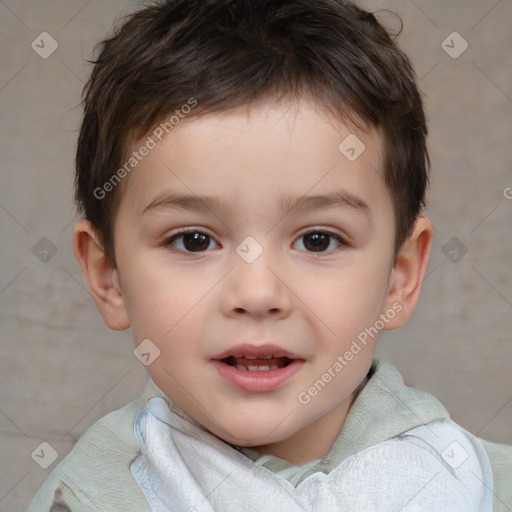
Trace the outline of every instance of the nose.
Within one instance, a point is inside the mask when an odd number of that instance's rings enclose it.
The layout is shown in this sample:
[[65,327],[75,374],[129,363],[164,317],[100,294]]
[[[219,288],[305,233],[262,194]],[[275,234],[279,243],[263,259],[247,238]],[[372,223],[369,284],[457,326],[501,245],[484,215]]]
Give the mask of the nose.
[[266,257],[264,252],[256,261],[249,263],[242,260],[238,255],[233,255],[236,259],[234,267],[227,277],[226,288],[223,294],[222,304],[223,312],[226,316],[233,316],[245,315],[257,318],[269,317],[276,320],[285,318],[290,315],[292,308],[292,292],[285,271],[280,267],[276,266],[275,262]]

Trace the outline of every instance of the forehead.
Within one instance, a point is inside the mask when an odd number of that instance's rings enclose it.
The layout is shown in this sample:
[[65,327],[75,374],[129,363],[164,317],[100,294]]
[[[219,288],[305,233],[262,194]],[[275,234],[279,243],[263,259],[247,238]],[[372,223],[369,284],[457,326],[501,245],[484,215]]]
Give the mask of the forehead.
[[[183,119],[143,158],[123,185],[123,203],[141,215],[167,193],[200,197],[209,196],[211,206],[228,209],[246,206],[269,205],[272,198],[280,210],[299,206],[296,198],[307,195],[334,195],[341,188],[354,206],[371,203],[370,209],[390,200],[383,178],[383,151],[381,138],[376,129],[363,130],[346,121],[341,121],[321,110],[309,101],[274,103],[268,100],[232,109]],[[146,141],[146,137],[131,146],[135,152]]]

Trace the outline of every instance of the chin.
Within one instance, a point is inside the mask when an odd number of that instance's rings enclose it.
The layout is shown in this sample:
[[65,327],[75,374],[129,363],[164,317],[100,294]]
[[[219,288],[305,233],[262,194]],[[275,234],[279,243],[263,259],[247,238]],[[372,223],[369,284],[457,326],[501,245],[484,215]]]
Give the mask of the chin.
[[216,436],[229,443],[234,445],[248,448],[272,444],[280,442],[292,436],[297,431],[294,429],[290,430],[289,426],[273,422],[266,421],[258,422],[249,422],[246,424],[228,425],[224,425],[224,429],[217,429],[211,430]]

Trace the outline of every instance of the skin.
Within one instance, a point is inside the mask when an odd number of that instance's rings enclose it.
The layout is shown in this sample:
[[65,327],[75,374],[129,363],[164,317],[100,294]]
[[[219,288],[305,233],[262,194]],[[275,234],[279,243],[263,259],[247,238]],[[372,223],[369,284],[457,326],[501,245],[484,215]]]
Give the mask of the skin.
[[[358,335],[399,303],[401,310],[384,327],[393,330],[406,322],[415,308],[428,261],[433,232],[430,222],[421,216],[396,258],[393,250],[395,233],[392,200],[383,178],[381,138],[375,130],[359,132],[344,123],[327,118],[306,101],[279,104],[267,101],[183,121],[144,158],[123,185],[123,195],[115,222],[114,234],[117,269],[106,259],[93,228],[85,219],[75,225],[74,249],[99,310],[108,326],[117,330],[131,327],[136,345],[149,338],[160,350],[160,356],[147,368],[153,381],[182,411],[227,443],[249,447],[301,464],[327,454],[338,435],[352,403],[353,394],[370,367],[378,336],[374,337],[308,404],[299,403],[298,394],[308,390],[349,348]],[[304,361],[298,372],[276,390],[265,392],[247,392],[221,378],[210,358],[242,342],[256,346],[271,342],[296,354]],[[368,205],[368,211],[348,205],[300,211],[281,211],[278,206],[279,197],[323,194],[340,189]],[[184,210],[163,206],[145,209],[163,194],[170,192],[215,197],[226,202],[226,209]],[[353,132],[367,147],[352,163],[337,148]],[[235,250],[250,235],[264,251],[253,263],[246,263]],[[184,237],[168,240],[185,227],[206,235],[200,253]],[[342,238],[327,237],[319,252],[305,232],[332,233]]]

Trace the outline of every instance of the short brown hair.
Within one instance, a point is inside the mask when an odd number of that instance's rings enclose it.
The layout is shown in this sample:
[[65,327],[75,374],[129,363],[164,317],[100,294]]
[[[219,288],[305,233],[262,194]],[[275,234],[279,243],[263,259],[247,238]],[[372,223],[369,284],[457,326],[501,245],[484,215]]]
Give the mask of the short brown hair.
[[395,254],[411,233],[414,223],[424,205],[430,163],[426,146],[427,126],[422,102],[411,63],[373,14],[348,1],[337,0],[163,0],[136,12],[114,31],[113,36],[100,43],[100,52],[83,92],[84,115],[76,152],[75,196],[79,211],[96,228],[107,257],[115,265],[113,228],[122,188],[113,186],[111,192],[99,198],[97,191],[122,167],[131,144],[145,135],[162,119],[193,100],[198,104],[191,115],[225,110],[268,97],[297,99],[307,95],[327,112],[346,120],[356,118],[381,132],[384,150],[384,179],[392,197],[395,215]]

